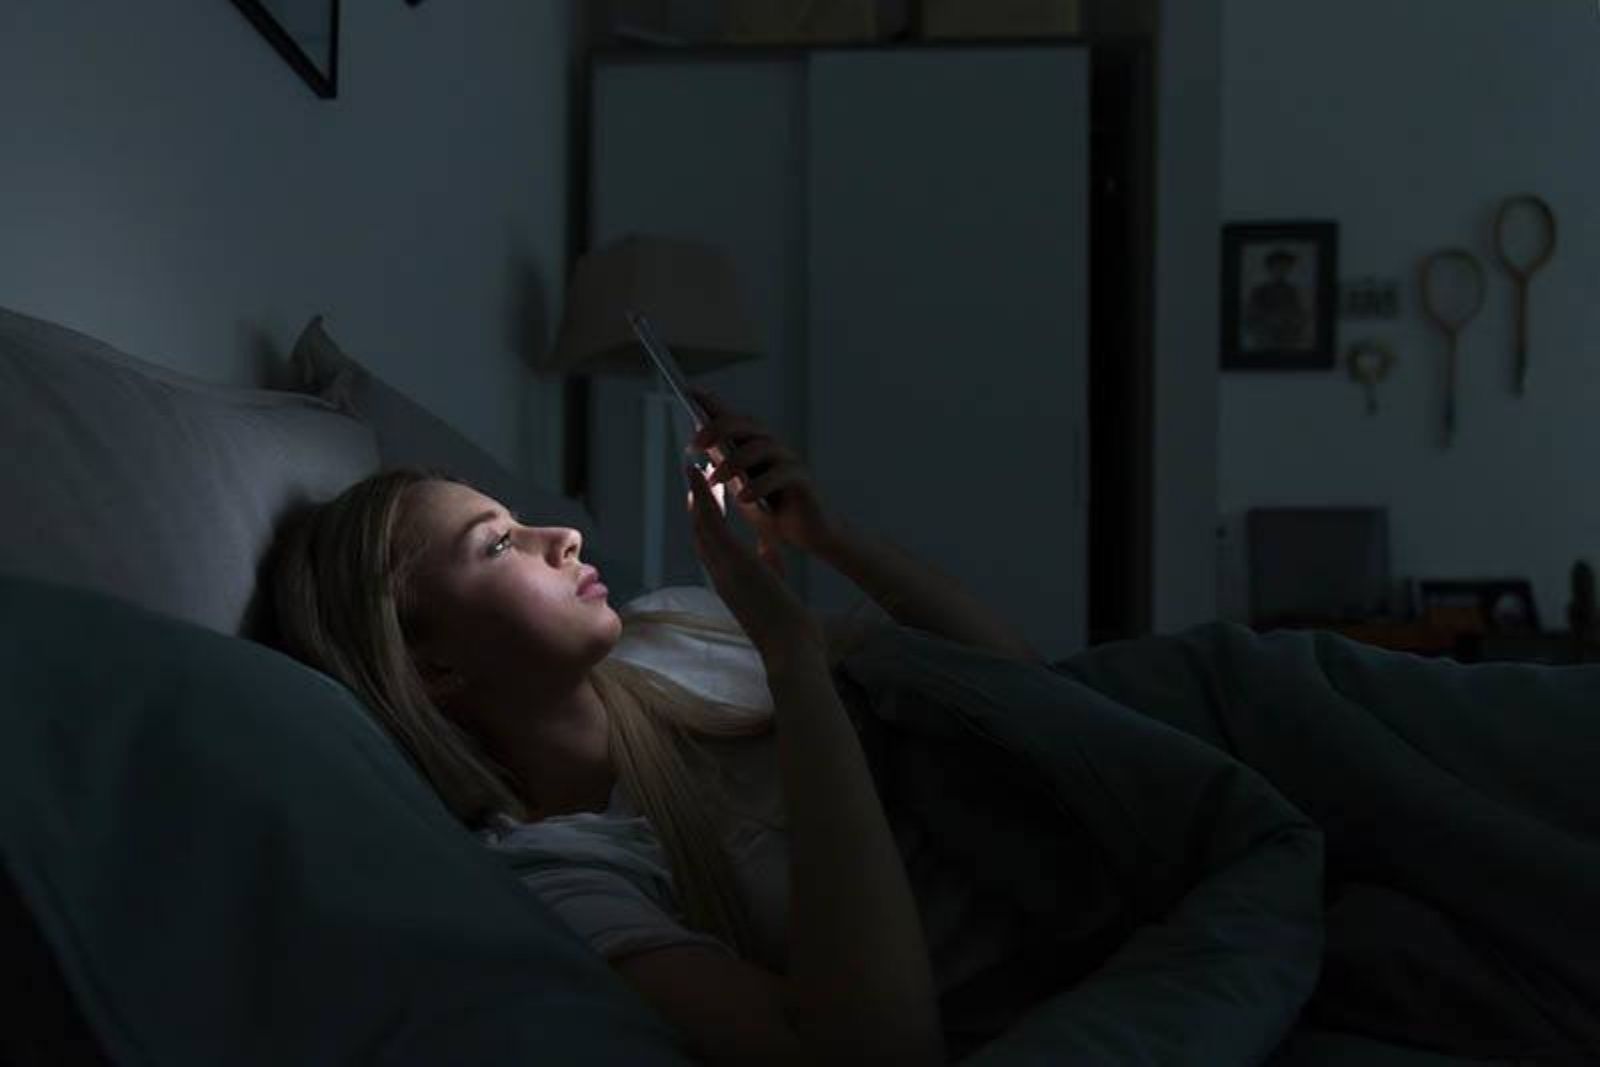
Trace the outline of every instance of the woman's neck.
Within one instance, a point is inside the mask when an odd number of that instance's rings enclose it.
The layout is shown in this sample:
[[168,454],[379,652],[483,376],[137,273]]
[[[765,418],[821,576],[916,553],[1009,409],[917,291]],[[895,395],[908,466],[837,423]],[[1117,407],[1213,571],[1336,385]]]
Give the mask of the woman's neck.
[[481,718],[479,734],[494,759],[516,776],[531,821],[578,812],[602,812],[608,807],[616,778],[610,751],[608,715],[592,683],[586,679],[567,698],[559,700],[540,699],[532,706],[525,702],[503,704],[504,712]]

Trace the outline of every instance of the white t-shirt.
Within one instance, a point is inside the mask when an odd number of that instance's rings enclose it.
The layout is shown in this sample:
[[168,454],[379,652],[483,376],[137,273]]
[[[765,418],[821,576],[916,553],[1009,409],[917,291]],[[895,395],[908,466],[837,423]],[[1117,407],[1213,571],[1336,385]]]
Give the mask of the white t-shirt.
[[[519,878],[551,909],[608,961],[645,950],[679,944],[701,944],[734,955],[732,947],[715,938],[688,928],[658,836],[619,782],[605,812],[554,816],[535,823],[522,823],[504,814],[497,815],[477,835],[491,847],[510,854]],[[758,962],[778,972],[786,969],[785,929],[788,906],[788,857],[786,832],[735,816],[724,839],[739,886],[750,908]],[[770,739],[757,739],[746,743],[759,747]]]
[[[734,954],[722,941],[686,928],[666,860],[655,833],[619,782],[604,812],[556,816],[528,825],[501,814],[477,834],[489,846],[509,854],[521,880],[607,960],[675,944],[703,944]],[[779,973],[786,971],[786,932],[789,907],[789,865],[776,735],[707,743],[728,776],[731,800],[750,817],[732,817],[725,838],[737,878],[749,905],[757,946],[756,961]],[[938,990],[943,994],[1003,958],[1016,943],[1017,932],[1006,912],[991,901],[976,911],[971,879],[916,827],[890,819],[919,906]],[[767,710],[772,704],[759,655],[744,636],[722,638],[657,625],[631,630],[612,654],[657,670],[697,693],[733,704]],[[680,610],[732,620],[731,614],[709,589],[674,586],[634,600],[629,610]]]

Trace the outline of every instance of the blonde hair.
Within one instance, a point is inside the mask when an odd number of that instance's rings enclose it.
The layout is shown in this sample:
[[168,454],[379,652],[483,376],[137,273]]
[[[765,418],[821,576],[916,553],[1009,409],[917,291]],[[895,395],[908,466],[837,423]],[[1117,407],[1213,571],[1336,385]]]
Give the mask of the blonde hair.
[[[515,776],[491,757],[477,738],[445,714],[430,696],[405,639],[418,609],[411,580],[423,546],[401,524],[406,490],[425,481],[440,480],[477,488],[443,469],[408,466],[381,470],[325,502],[306,506],[285,520],[268,560],[277,641],[289,655],[341,681],[357,695],[465,828],[477,829],[494,811],[529,819]],[[700,742],[763,736],[774,730],[773,710],[744,708],[703,699],[660,673],[611,657],[592,668],[590,679],[607,712],[610,747],[616,772],[660,838],[687,925],[728,943],[744,959],[752,956],[751,920],[711,808],[729,806],[719,767]],[[669,612],[624,612],[624,631],[652,624],[670,624],[704,632],[743,633],[737,627],[697,615]],[[866,632],[858,627],[829,643],[832,663]]]

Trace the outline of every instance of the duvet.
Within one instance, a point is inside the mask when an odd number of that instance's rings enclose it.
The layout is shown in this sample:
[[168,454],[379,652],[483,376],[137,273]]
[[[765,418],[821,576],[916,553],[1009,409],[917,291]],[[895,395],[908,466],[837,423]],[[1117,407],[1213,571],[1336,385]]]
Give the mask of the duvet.
[[1600,669],[1461,664],[1390,653],[1319,632],[1265,634],[1218,622],[1183,633],[1104,645],[1053,666],[1012,662],[905,628],[889,628],[840,664],[834,677],[856,721],[890,819],[918,823],[965,863],[988,899],[1023,923],[1031,951],[1014,961],[1009,1003],[964,1017],[962,1004],[941,1004],[955,1056],[979,1067],[1022,1063],[1219,1065],[1285,1062],[1307,1033],[1339,1032],[1363,1043],[1359,1062],[1445,1062],[1600,1063],[1600,775]]

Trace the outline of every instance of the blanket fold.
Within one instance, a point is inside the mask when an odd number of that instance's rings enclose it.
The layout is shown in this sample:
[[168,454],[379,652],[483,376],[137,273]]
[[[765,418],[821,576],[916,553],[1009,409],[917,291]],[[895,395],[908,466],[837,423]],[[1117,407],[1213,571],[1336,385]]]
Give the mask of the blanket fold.
[[[1185,632],[1100,646],[1054,666],[1005,660],[907,627],[891,627],[839,664],[835,679],[857,719],[886,811],[942,835],[985,887],[1007,886],[1031,939],[1062,961],[1053,987],[1029,1000],[974,1049],[970,1064],[1262,1064],[1296,1027],[1318,1025],[1445,1054],[1574,1064],[1600,1061],[1600,805],[1591,761],[1600,750],[1600,669],[1461,664],[1392,653],[1315,631],[1267,634],[1220,622]],[[908,787],[931,776],[948,790]]]
[[1061,672],[1130,708],[1209,741],[1259,772],[1325,832],[1329,881],[1328,978],[1309,1006],[1309,1015],[1361,1032],[1466,1055],[1512,1055],[1549,1063],[1594,1064],[1600,1055],[1600,667],[1462,663],[1392,652],[1315,630],[1259,634],[1234,624],[1214,623],[1187,631],[1100,646],[1059,665]]
[[[953,840],[948,848],[974,857],[975,878],[989,885],[1008,885],[1027,921],[1027,938],[1062,954],[1073,981],[1019,1010],[966,1062],[981,1065],[1030,1061],[1081,1064],[1246,1064],[1263,1062],[1289,1031],[1316,983],[1322,948],[1322,839],[1318,830],[1252,770],[1194,737],[1136,713],[1048,667],[1005,660],[899,627],[842,661],[836,678],[859,717],[886,811]],[[947,794],[908,792],[905,762],[943,751],[953,787]],[[1011,813],[975,823],[970,812],[995,810],[1000,797],[1011,797]],[[1058,888],[1072,903],[1071,913],[1052,915],[1046,902]],[[1075,868],[1082,872],[1065,883],[1041,874]],[[1028,817],[1042,797],[1053,822]]]

